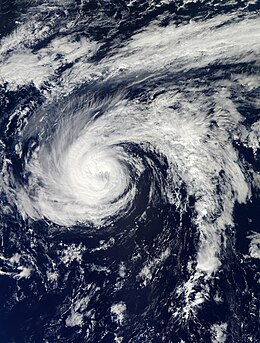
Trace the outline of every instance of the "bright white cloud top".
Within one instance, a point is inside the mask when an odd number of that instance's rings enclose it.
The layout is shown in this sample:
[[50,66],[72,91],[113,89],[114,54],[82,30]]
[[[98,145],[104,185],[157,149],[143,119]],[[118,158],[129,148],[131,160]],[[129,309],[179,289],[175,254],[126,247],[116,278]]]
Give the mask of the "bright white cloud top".
[[[244,119],[238,111],[235,96],[241,88],[246,92],[254,91],[259,83],[259,76],[254,73],[240,73],[235,67],[243,63],[251,64],[253,69],[259,67],[260,47],[260,22],[254,13],[240,15],[234,14],[220,15],[204,21],[195,20],[185,24],[160,27],[157,22],[138,32],[97,62],[90,61],[101,43],[82,38],[76,42],[69,36],[57,37],[35,52],[24,37],[28,37],[37,42],[46,32],[44,26],[39,27],[37,35],[33,32],[39,23],[24,24],[14,33],[2,41],[0,76],[12,88],[33,83],[46,98],[46,104],[37,110],[33,116],[27,118],[24,112],[16,113],[21,123],[16,151],[21,157],[23,145],[30,137],[34,139],[28,154],[24,159],[24,173],[27,181],[22,184],[16,181],[9,159],[5,161],[2,176],[2,186],[11,203],[17,207],[25,220],[36,220],[45,219],[60,226],[73,228],[78,225],[92,227],[92,233],[99,231],[134,213],[137,197],[143,194],[140,187],[148,177],[149,190],[144,201],[151,207],[159,183],[161,187],[161,201],[175,205],[179,212],[185,212],[189,197],[194,197],[194,216],[191,221],[196,227],[199,239],[195,261],[191,267],[189,279],[178,286],[176,296],[183,300],[183,305],[172,315],[188,319],[209,296],[209,284],[221,267],[221,253],[227,239],[226,228],[234,227],[233,216],[234,204],[246,203],[251,195],[251,187],[256,185],[257,175],[240,159],[234,143],[249,144],[248,138],[252,132],[243,123]],[[233,72],[226,78],[220,68],[217,76],[211,77],[210,68],[214,65],[233,65]],[[166,158],[168,165],[166,174],[162,176],[153,157],[155,154],[160,159]],[[143,86],[145,99],[129,98],[128,91]],[[63,66],[65,62],[73,65],[64,71],[61,77],[56,77],[57,70]],[[105,87],[111,88],[110,95],[100,97],[99,90],[104,91]],[[77,96],[72,91],[84,83],[85,87]],[[186,201],[180,191],[184,184],[187,194]],[[95,92],[87,88],[90,83],[95,85]],[[252,105],[256,106],[258,99],[252,98]],[[256,146],[256,138],[250,141]],[[12,54],[7,53],[8,48],[12,50]],[[196,70],[202,70],[200,77]]]

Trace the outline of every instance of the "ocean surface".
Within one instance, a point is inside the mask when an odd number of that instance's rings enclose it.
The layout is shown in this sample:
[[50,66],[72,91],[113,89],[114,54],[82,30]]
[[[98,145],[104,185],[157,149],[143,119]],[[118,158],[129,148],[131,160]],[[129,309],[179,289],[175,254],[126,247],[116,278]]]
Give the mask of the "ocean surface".
[[259,155],[260,129],[260,1],[124,0],[30,0],[0,2],[0,216],[0,343],[259,343],[259,266],[260,252],[259,211],[260,162]]

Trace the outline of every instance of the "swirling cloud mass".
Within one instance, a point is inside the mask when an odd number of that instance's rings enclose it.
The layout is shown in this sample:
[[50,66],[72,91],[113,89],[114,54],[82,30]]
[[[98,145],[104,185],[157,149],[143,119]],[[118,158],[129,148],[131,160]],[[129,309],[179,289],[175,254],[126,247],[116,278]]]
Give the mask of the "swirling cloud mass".
[[[253,325],[257,313],[233,308],[236,301],[243,307],[242,289],[252,308],[256,305],[255,282],[251,261],[258,258],[254,217],[259,179],[257,150],[259,146],[259,83],[260,25],[257,4],[252,1],[242,2],[239,7],[228,1],[224,5],[203,2],[196,6],[191,2],[125,2],[114,4],[107,2],[55,2],[36,1],[28,6],[14,28],[2,38],[0,49],[1,67],[2,117],[1,121],[2,171],[3,254],[1,258],[5,265],[3,277],[14,279],[17,287],[23,290],[24,296],[11,301],[4,311],[7,320],[18,303],[34,308],[39,305],[30,292],[47,299],[57,293],[61,302],[49,313],[47,309],[42,310],[41,328],[36,330],[30,320],[26,330],[21,331],[19,319],[13,334],[6,330],[3,334],[17,342],[16,334],[22,334],[26,342],[44,341],[61,342],[201,342],[257,342]],[[242,229],[244,242],[248,241],[248,251],[243,251],[238,234]],[[14,230],[14,242],[10,245],[5,230]],[[246,313],[243,329],[238,329],[241,312]],[[10,270],[27,268],[22,274]],[[238,276],[242,271],[244,280],[240,281]],[[41,291],[39,279],[46,289]],[[32,287],[25,284],[30,278]],[[69,282],[77,274],[78,280]],[[234,275],[228,275],[233,267]]]

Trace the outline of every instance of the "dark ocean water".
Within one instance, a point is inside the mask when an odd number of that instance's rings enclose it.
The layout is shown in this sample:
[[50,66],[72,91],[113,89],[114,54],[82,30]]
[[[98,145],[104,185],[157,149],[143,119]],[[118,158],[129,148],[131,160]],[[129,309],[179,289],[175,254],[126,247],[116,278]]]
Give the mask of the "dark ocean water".
[[58,1],[21,1],[0,2],[0,145],[1,149],[0,308],[0,343],[53,343],[57,342],[130,343],[168,342],[177,343],[257,343],[259,339],[259,261],[260,257],[259,212],[259,141],[260,133],[259,110],[259,71],[260,37],[259,3],[255,1]]

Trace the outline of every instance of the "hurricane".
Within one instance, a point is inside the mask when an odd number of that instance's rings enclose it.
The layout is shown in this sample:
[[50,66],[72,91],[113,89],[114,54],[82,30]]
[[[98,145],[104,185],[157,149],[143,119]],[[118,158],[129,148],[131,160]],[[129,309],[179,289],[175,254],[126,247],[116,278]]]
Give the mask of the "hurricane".
[[37,1],[15,1],[16,9],[8,20],[7,11],[2,15],[7,21],[1,30],[0,52],[1,164],[1,263],[0,276],[2,288],[0,332],[4,342],[162,342],[185,343],[208,342],[257,342],[258,311],[257,264],[260,257],[257,209],[259,205],[259,81],[260,35],[259,4],[255,1],[232,2],[196,1]]

